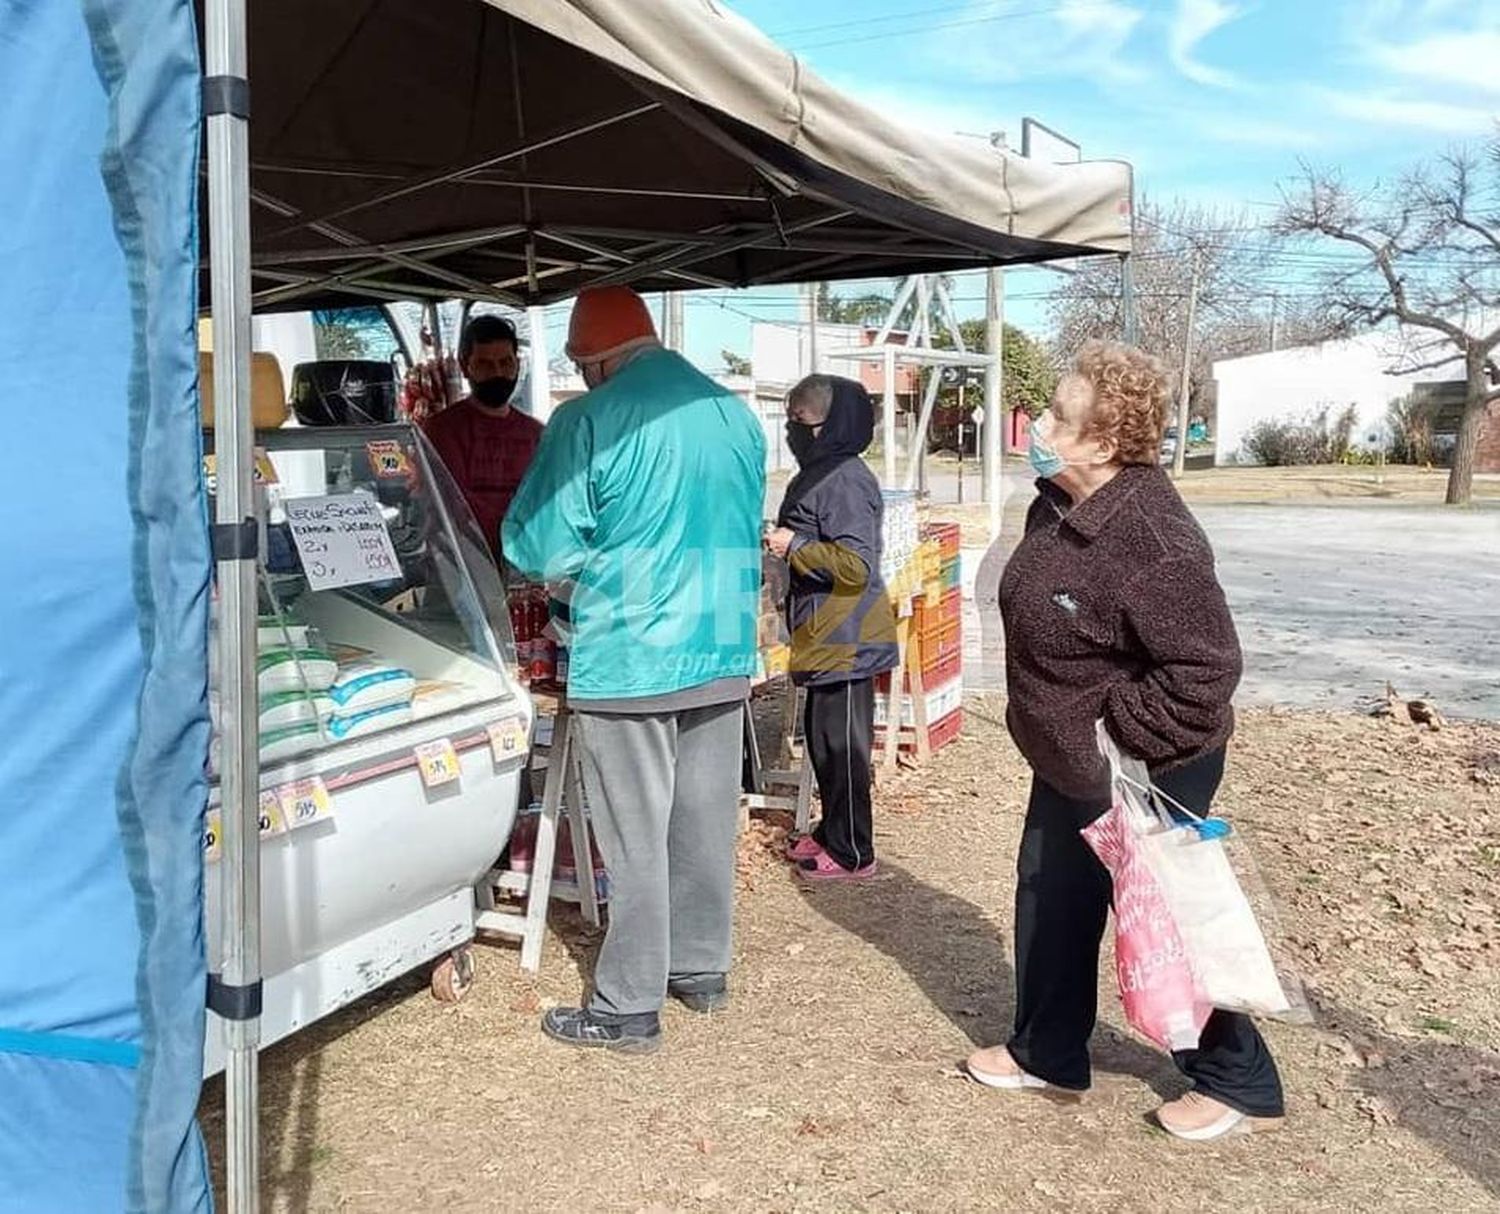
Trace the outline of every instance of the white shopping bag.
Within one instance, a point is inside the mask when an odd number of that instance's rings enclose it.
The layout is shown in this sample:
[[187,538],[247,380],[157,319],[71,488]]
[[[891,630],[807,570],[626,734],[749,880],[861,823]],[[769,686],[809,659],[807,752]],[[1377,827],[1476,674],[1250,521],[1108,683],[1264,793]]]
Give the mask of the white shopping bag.
[[[1097,725],[1098,745],[1110,765],[1115,798],[1128,810],[1126,816],[1137,832],[1141,855],[1159,884],[1180,933],[1202,995],[1212,1005],[1229,1010],[1272,1016],[1292,1010],[1257,920],[1214,830],[1221,824],[1200,818],[1153,787],[1144,764],[1121,753],[1100,721]],[[1186,822],[1174,821],[1169,804]]]

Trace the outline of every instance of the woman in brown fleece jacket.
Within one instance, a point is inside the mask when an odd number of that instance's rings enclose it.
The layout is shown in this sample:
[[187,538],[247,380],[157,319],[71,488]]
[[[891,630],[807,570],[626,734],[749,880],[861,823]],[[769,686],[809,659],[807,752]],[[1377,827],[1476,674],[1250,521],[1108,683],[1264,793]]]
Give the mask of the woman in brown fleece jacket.
[[[967,1061],[971,1076],[993,1088],[1084,1090],[1090,1085],[1088,1042],[1095,1023],[1099,954],[1112,894],[1110,876],[1078,831],[1109,807],[1109,776],[1095,741],[1095,721],[1101,719],[1122,750],[1146,761],[1157,784],[1186,807],[1206,815],[1221,777],[1234,720],[1230,701],[1241,672],[1240,648],[1206,537],[1157,463],[1169,394],[1159,363],[1131,347],[1096,342],[1086,345],[1032,430],[1031,461],[1041,478],[1022,538],[1008,564],[999,589],[1007,649],[1008,726],[1035,773],[1017,866],[1015,1028],[1009,1044],[978,1051]],[[1248,1017],[1217,1010],[1204,1028],[1198,1049],[1173,1054],[1193,1090],[1156,1110],[1160,1125],[1178,1137],[1198,1141],[1276,1124],[1284,1113],[1280,1079],[1264,1041]]]

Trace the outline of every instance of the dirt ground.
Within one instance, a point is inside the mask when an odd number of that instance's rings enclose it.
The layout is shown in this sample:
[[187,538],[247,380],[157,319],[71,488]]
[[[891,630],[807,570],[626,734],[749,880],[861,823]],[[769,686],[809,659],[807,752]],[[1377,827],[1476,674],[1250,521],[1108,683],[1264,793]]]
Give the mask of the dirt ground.
[[[803,892],[770,851],[778,828],[753,824],[744,845],[733,1007],[710,1018],[668,1008],[665,1049],[643,1060],[579,1053],[543,1040],[536,1027],[539,1007],[577,1000],[596,940],[569,909],[558,906],[539,983],[522,980],[512,947],[480,947],[478,986],[461,1006],[435,1004],[418,974],[266,1053],[262,1075],[266,1207],[277,1211],[564,1210],[647,1211],[1289,1210],[1500,1210],[1500,727],[1455,725],[1441,731],[1353,716],[1258,711],[1243,719],[1221,805],[1252,844],[1317,1011],[1318,1027],[1266,1026],[1287,1083],[1291,1118],[1282,1131],[1194,1149],[1175,1144],[1145,1120],[1157,1100],[1181,1090],[1170,1063],[1127,1033],[1110,980],[1102,983],[1094,1090],[1072,1107],[984,1090],[963,1079],[954,1064],[974,1046],[1004,1039],[1012,1007],[1008,951],[1013,862],[1026,777],[992,699],[970,698],[966,736],[920,773],[905,774],[881,793],[876,817],[882,872],[871,884]],[[202,1121],[216,1164],[222,1138],[222,1085],[206,1090]]]

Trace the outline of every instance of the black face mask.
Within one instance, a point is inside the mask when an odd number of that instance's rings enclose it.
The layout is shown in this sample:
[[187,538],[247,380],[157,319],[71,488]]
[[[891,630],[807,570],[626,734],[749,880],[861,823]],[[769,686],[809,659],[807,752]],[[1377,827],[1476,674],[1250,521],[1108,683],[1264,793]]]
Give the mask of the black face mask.
[[508,404],[514,392],[517,382],[517,378],[500,376],[475,382],[472,386],[474,396],[481,404],[493,408],[499,408]]
[[799,462],[804,462],[811,453],[816,441],[816,436],[811,427],[795,422],[788,422],[786,426],[786,434],[789,450]]

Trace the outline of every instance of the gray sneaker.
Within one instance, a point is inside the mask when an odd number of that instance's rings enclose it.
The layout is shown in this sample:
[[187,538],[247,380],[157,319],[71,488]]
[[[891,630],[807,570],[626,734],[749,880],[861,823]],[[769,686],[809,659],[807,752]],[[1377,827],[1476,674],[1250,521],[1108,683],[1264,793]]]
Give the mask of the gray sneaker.
[[702,974],[670,978],[668,985],[668,994],[692,1011],[704,1014],[721,1010],[728,1005],[729,995],[725,974]]
[[635,1015],[614,1015],[596,1012],[587,1008],[557,1008],[545,1012],[541,1024],[544,1034],[552,1039],[575,1047],[604,1049],[621,1053],[642,1054],[654,1052],[660,1047],[662,1039],[658,1015],[654,1012]]

